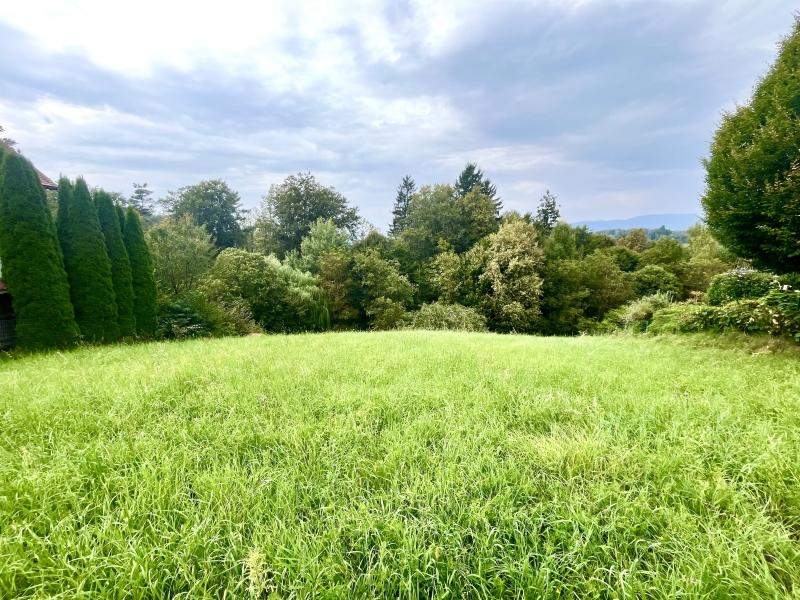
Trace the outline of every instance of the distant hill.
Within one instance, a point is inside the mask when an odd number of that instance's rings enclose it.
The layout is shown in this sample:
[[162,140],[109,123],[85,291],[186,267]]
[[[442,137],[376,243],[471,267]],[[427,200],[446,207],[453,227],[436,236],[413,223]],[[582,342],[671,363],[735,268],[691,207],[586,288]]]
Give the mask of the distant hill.
[[684,231],[701,220],[699,215],[691,213],[672,213],[670,214],[660,214],[642,215],[625,219],[582,221],[571,224],[575,226],[585,226],[592,231],[625,230],[638,228],[655,229],[662,227],[675,231]]

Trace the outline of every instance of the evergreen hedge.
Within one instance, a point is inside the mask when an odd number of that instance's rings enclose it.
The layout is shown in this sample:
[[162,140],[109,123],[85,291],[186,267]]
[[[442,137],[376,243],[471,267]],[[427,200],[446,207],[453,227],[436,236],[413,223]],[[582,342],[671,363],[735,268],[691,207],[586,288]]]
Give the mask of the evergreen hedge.
[[122,337],[130,337],[136,334],[136,325],[134,313],[134,299],[131,267],[123,237],[117,210],[109,194],[104,191],[100,190],[95,193],[95,199],[101,230],[104,236],[107,252],[111,262],[112,280],[115,296],[118,316],[119,332]]
[[56,234],[44,192],[33,167],[25,158],[13,151],[0,151],[0,256],[3,262],[3,278],[12,297],[12,304],[16,319],[16,342],[18,347],[30,350],[64,347],[74,344],[78,338],[78,330],[70,300],[69,289]]
[[78,178],[73,187],[65,177],[59,183],[59,233],[75,316],[83,338],[92,343],[110,342],[119,339],[118,316],[112,276],[111,262],[108,255],[96,208],[86,184],[82,178]]
[[147,338],[155,336],[157,328],[157,299],[154,272],[151,257],[143,235],[140,217],[134,209],[128,208],[125,215],[124,239],[131,267],[134,298],[134,312],[138,336]]

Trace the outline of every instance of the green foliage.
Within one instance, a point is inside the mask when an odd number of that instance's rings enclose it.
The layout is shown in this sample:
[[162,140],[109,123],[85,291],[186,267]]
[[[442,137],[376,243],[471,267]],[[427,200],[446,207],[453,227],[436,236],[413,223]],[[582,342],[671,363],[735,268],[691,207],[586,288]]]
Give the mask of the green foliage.
[[799,522],[798,351],[758,354],[716,344],[698,348],[699,338],[585,337],[567,339],[446,332],[393,331],[257,337],[134,345],[21,358],[0,368],[0,406],[2,438],[0,596],[22,599],[213,598],[594,599],[791,599],[800,577],[795,524]]
[[404,315],[406,308],[413,300],[414,288],[406,276],[401,273],[397,261],[383,258],[375,249],[355,253],[353,264],[353,277],[356,287],[356,298],[365,319],[371,321],[374,329],[386,329],[394,327]]
[[311,227],[308,233],[302,240],[299,250],[293,250],[288,253],[283,261],[292,267],[303,271],[307,271],[315,274],[319,272],[321,259],[327,254],[338,251],[346,251],[350,244],[350,237],[347,232],[338,228],[332,219],[318,219]]
[[564,223],[558,223],[544,240],[543,245],[544,261],[541,273],[543,281],[541,303],[541,318],[537,329],[541,333],[552,335],[571,335],[577,333],[580,320],[583,315],[583,303],[588,291],[583,287],[579,262],[580,255],[577,243],[577,230]]
[[72,187],[66,177],[59,181],[59,199],[58,230],[76,321],[84,340],[94,343],[111,342],[117,340],[120,334],[111,263],[106,247],[106,241],[101,229],[97,210],[85,181],[79,177]]
[[674,274],[663,267],[655,264],[649,264],[634,272],[631,277],[634,290],[637,296],[646,296],[658,293],[667,293],[676,298],[682,296],[683,290],[680,282]]
[[485,286],[486,294],[482,301],[482,311],[486,316],[491,327],[498,331],[530,332],[534,330],[539,316],[542,281],[539,275],[542,263],[543,253],[537,242],[537,233],[533,225],[521,220],[503,224],[498,231],[488,237],[485,253],[485,266],[479,280]]
[[195,224],[189,214],[178,218],[169,218],[150,228],[145,235],[153,265],[156,285],[160,294],[173,298],[177,298],[198,287],[201,277],[209,270],[214,259],[215,248],[211,237],[203,226]]
[[77,341],[78,331],[69,295],[69,288],[57,237],[42,187],[32,166],[25,158],[13,151],[0,151],[0,261],[2,265],[2,277],[11,295],[16,321],[16,344],[27,351],[70,346]]
[[409,248],[412,259],[421,262],[434,255],[441,245],[445,244],[458,253],[466,251],[482,238],[496,231],[498,227],[496,209],[492,199],[477,188],[460,196],[450,185],[423,186],[424,187],[411,198],[406,221],[406,227],[400,239]]
[[686,253],[683,246],[679,242],[673,238],[667,237],[662,237],[641,252],[640,259],[640,265],[656,265],[661,266],[674,273],[679,270],[679,265],[686,260]]
[[556,225],[560,217],[560,212],[558,206],[556,197],[547,189],[537,208],[537,212],[533,222],[536,227],[540,237],[548,236]]
[[721,305],[735,300],[760,298],[768,293],[771,289],[777,285],[777,278],[769,273],[748,269],[736,269],[725,273],[718,274],[711,279],[707,294],[707,302],[712,305]]
[[301,173],[287,177],[281,184],[271,186],[269,192],[263,202],[261,213],[256,222],[255,239],[256,247],[263,253],[274,253],[281,258],[288,252],[299,248],[303,238],[308,234],[313,224],[320,220],[332,220],[338,228],[344,230],[352,237],[356,235],[360,221],[356,208],[349,206],[345,197],[333,188],[322,186],[311,173]]
[[408,313],[403,319],[401,325],[406,328],[416,329],[439,330],[487,331],[486,318],[475,309],[457,304],[447,304],[436,302],[424,304],[416,311]]
[[710,158],[705,161],[707,189],[703,201],[709,227],[715,236],[738,256],[752,260],[755,266],[780,273],[800,271],[800,145],[800,29],[800,20],[797,20],[792,34],[783,41],[778,58],[768,73],[756,87],[750,103],[725,116],[712,144]]
[[257,324],[265,330],[273,332],[286,332],[321,329],[328,326],[329,318],[322,294],[313,276],[282,264],[273,256],[267,256],[238,249],[226,249],[218,255],[203,284],[203,289],[208,299],[223,306],[242,305],[246,307]]
[[410,175],[406,175],[398,188],[392,212],[393,218],[390,230],[390,235],[395,236],[399,235],[405,229],[408,212],[411,199],[416,190],[416,183]]
[[497,195],[496,187],[491,182],[477,166],[475,163],[468,163],[460,174],[454,186],[454,191],[457,197],[464,198],[471,192],[477,191],[482,195],[487,197],[491,202],[496,216],[499,216],[502,206],[502,201]]
[[800,291],[775,287],[763,297],[734,300],[720,305],[710,305],[687,303],[659,311],[655,315],[649,330],[656,333],[679,333],[705,331],[736,331],[752,334],[765,334],[781,337],[788,337],[800,342]]
[[651,243],[647,236],[647,231],[642,228],[636,228],[628,231],[625,235],[618,238],[616,242],[619,246],[627,248],[637,253],[642,253],[649,247]]
[[149,338],[156,334],[157,326],[157,291],[152,260],[144,236],[139,215],[134,209],[128,208],[125,212],[125,225],[123,231],[123,236],[131,267],[133,293],[134,291],[134,312],[138,337]]
[[601,251],[609,256],[623,272],[634,272],[639,266],[641,255],[637,252],[627,247],[621,245],[617,245],[601,250]]
[[155,203],[152,198],[153,191],[148,188],[148,183],[133,183],[134,189],[130,197],[125,201],[125,205],[134,209],[143,217],[151,217],[154,213],[154,207]]
[[229,300],[224,304],[210,300],[200,291],[194,290],[184,293],[180,298],[165,300],[159,304],[158,325],[159,323],[158,336],[165,339],[185,339],[199,337],[239,336],[262,332],[254,320],[245,302]]
[[658,292],[657,293],[639,298],[616,310],[616,318],[623,328],[641,332],[646,330],[656,312],[671,305],[674,299],[671,293]]
[[609,256],[601,251],[596,251],[581,260],[577,267],[580,274],[581,284],[585,291],[583,303],[585,318],[600,320],[610,310],[620,306],[633,298],[634,294],[629,278]]
[[689,258],[683,268],[683,282],[686,289],[703,292],[708,289],[711,279],[716,275],[732,269],[735,265],[735,260],[731,253],[724,248],[711,234],[707,227],[700,225],[696,225],[688,230],[688,247],[687,251]]
[[97,210],[100,227],[104,237],[107,252],[111,265],[111,273],[118,318],[119,334],[123,337],[130,337],[136,334],[136,326],[134,310],[134,298],[131,267],[124,241],[116,208],[111,199],[110,194],[98,189],[93,196]]
[[690,333],[717,329],[719,321],[719,311],[717,307],[691,302],[677,303],[656,311],[647,330],[652,333]]
[[170,216],[176,219],[187,215],[197,224],[203,226],[211,237],[217,249],[237,246],[242,240],[242,224],[244,220],[244,212],[241,207],[239,195],[222,180],[207,180],[192,186],[185,187],[170,193],[164,201]]

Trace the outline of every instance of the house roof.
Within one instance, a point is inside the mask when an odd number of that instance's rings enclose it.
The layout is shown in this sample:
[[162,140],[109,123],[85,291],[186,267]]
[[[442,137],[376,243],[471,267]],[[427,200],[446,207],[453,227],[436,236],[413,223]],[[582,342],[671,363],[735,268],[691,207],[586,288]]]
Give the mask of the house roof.
[[35,170],[41,184],[45,189],[54,190],[58,190],[58,185],[55,183],[48,177],[40,171],[34,167]]

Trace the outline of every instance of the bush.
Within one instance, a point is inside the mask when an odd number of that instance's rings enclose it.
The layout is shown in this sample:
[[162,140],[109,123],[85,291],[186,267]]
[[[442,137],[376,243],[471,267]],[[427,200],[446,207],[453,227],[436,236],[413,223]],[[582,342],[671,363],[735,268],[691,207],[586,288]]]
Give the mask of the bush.
[[718,329],[720,311],[717,307],[691,302],[671,304],[655,312],[647,329],[649,333],[684,333],[705,331]]
[[656,312],[647,331],[657,333],[673,333],[707,331],[738,331],[751,334],[759,333],[782,337],[791,337],[800,342],[800,290],[795,291],[785,286],[786,289],[774,289],[761,298],[737,300],[717,306],[687,303],[673,305]]
[[216,337],[245,335],[262,331],[254,321],[251,314],[243,302],[232,301],[225,304],[211,301],[199,292],[194,292],[178,299],[161,302],[159,309],[159,335],[167,339],[180,339],[211,336]]
[[651,322],[656,311],[660,310],[670,305],[673,301],[673,296],[667,292],[659,292],[637,299],[613,312],[609,319],[616,319],[623,328],[638,331],[645,331],[647,327]]
[[416,311],[407,314],[402,323],[403,327],[414,329],[445,330],[480,331],[487,331],[486,318],[473,308],[467,307],[457,304],[447,304],[435,302],[428,304],[424,304]]
[[252,315],[254,320],[266,330],[284,332],[323,329],[329,325],[328,312],[314,277],[282,264],[273,256],[265,256],[238,249],[229,248],[220,253],[209,272],[203,287],[208,299],[225,307],[244,306]]
[[672,294],[674,298],[682,296],[682,287],[676,275],[667,270],[660,265],[650,264],[638,270],[632,274],[632,283],[637,296],[647,296],[659,293]]
[[777,286],[778,280],[773,274],[749,269],[736,269],[731,271],[714,276],[711,280],[707,294],[708,303],[715,306],[738,300],[759,298],[764,296],[773,288]]

